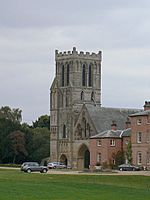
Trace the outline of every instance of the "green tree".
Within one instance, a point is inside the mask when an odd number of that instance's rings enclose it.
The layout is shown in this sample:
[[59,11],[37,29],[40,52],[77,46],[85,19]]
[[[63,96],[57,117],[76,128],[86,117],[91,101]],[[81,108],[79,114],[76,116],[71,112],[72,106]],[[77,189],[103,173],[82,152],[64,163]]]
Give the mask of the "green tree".
[[22,159],[22,157],[26,157],[28,154],[26,148],[25,134],[19,130],[18,130],[16,131],[15,131],[9,134],[8,136],[10,140],[10,148],[12,157],[13,163],[16,163],[16,159],[17,157],[19,162],[20,158]]
[[113,155],[113,157],[115,160],[115,167],[117,167],[125,162],[125,158],[124,153],[123,151],[118,151],[117,153]]
[[6,106],[0,108],[0,163],[8,163],[12,162],[21,163],[27,160],[31,161],[35,160],[40,162],[43,158],[49,157],[50,135],[49,126],[50,128],[50,117],[47,115],[40,116],[36,122],[33,122],[33,126],[29,126],[29,125],[25,123],[21,124],[21,112],[22,112],[19,108],[15,109],[11,109],[10,107]]
[[9,149],[10,145],[8,135],[12,132],[16,130],[18,130],[22,127],[21,126],[19,123],[15,123],[10,120],[11,119],[0,118],[0,162],[2,163],[6,163],[11,162],[10,157],[10,151]]
[[8,106],[3,106],[5,107],[1,107],[0,112],[0,118],[3,119],[7,119],[13,121],[11,122],[15,122],[20,123],[22,119],[22,114],[21,116],[22,111],[18,108],[14,108],[12,109]]
[[131,141],[129,141],[127,147],[126,156],[129,164],[133,163],[132,162],[132,146]]
[[33,128],[35,128],[39,127],[44,128],[44,127],[50,129],[50,116],[46,115],[44,115],[40,116],[34,123],[33,121]]
[[29,159],[32,160],[36,161],[41,162],[42,159],[48,157],[49,157],[50,152],[49,148],[50,150],[50,133],[48,129],[46,128],[36,128],[32,130],[32,148],[30,154]]

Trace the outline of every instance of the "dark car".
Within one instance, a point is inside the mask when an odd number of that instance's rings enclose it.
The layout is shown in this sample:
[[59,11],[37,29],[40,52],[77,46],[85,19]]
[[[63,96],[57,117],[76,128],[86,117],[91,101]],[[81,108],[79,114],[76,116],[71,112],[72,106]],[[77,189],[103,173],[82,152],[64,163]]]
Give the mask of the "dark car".
[[120,171],[139,171],[140,169],[140,167],[128,164],[121,164],[123,165],[119,165],[118,168]]
[[53,169],[57,168],[58,169],[63,169],[68,167],[64,164],[60,162],[50,162],[52,163],[48,163],[47,166],[49,169]]
[[38,171],[42,173],[46,173],[48,170],[49,169],[45,166],[41,166],[36,162],[27,162],[23,163],[21,167],[21,171],[23,171],[29,173]]

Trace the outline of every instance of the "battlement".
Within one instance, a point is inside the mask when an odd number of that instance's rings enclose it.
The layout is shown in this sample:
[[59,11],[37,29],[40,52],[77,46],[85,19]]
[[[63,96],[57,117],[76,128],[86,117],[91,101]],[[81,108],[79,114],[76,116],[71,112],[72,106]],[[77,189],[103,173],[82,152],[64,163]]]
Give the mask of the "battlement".
[[102,55],[101,57],[102,52],[100,51],[97,53],[84,52],[82,51],[78,52],[76,49],[76,47],[73,47],[73,51],[69,51],[65,52],[67,51],[63,52],[59,52],[58,50],[55,50],[55,58],[58,59],[62,59],[74,57],[79,58],[92,59],[101,60]]

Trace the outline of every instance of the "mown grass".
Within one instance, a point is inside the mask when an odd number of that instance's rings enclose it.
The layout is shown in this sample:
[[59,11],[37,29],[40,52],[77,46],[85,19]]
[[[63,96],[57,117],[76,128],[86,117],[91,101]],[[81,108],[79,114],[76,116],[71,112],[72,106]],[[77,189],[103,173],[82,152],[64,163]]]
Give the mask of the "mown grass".
[[33,173],[29,174],[21,172],[18,170],[8,170],[0,169],[0,200],[109,200],[131,200],[150,200],[150,177],[138,176],[109,176],[87,175],[61,175],[47,174]]

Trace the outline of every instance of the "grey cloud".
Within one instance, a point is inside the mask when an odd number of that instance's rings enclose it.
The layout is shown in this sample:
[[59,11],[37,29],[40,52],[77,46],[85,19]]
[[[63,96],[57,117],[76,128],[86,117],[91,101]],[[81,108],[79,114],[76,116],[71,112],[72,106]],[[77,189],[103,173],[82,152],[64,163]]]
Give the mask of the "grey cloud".
[[[102,22],[103,16],[106,16],[113,13],[111,12],[117,9],[127,10],[131,8],[133,9],[140,6],[141,9],[145,9],[145,8],[149,2],[145,0],[146,1],[133,1],[125,0],[127,1],[113,0],[115,1],[109,0],[97,0],[93,1],[87,0],[86,2],[78,0],[74,1],[65,0],[63,1],[43,0],[45,1],[39,0],[15,0],[11,1],[7,0],[0,0],[1,5],[0,16],[1,20],[0,22],[1,26],[8,27],[39,27],[60,26],[66,26],[74,24],[91,24],[98,20],[98,21]],[[119,14],[118,20],[120,16]]]
[[55,63],[54,52],[56,48],[61,51],[72,50],[72,46],[76,46],[78,51],[92,51],[96,52],[103,50],[102,74],[102,91],[102,106],[127,107],[136,107],[140,108],[145,100],[149,100],[150,96],[148,92],[150,83],[149,76],[150,72],[149,65],[150,40],[149,35],[150,30],[149,25],[150,16],[149,11],[150,2],[147,0],[140,1],[130,0],[123,1],[117,0],[104,0],[84,1],[78,0],[74,1],[64,0],[65,1],[51,0],[12,0],[0,0],[0,81],[1,79],[0,90],[1,95],[0,102],[0,106],[7,105],[22,108],[24,121],[30,122],[34,120],[41,114],[49,113],[49,89],[54,77],[55,71]]

